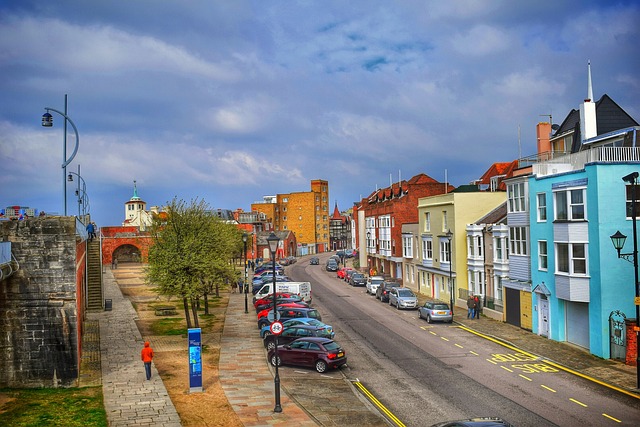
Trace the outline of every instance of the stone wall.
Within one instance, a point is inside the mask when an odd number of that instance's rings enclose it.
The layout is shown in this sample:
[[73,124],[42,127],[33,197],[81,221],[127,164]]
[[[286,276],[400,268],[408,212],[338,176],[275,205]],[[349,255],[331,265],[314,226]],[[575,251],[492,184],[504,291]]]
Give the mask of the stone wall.
[[84,285],[84,250],[79,250],[85,243],[79,234],[75,217],[35,217],[20,221],[0,221],[0,239],[12,242],[12,252],[20,265],[19,271],[7,279],[0,282],[0,368],[0,387],[36,387],[75,386],[78,375],[83,300],[78,292]]

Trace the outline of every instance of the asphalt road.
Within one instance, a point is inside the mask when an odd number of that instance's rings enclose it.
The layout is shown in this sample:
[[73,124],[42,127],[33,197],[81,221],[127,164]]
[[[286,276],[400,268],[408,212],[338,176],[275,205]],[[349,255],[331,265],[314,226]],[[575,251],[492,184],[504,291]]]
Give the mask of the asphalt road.
[[423,426],[442,421],[480,416],[498,416],[520,426],[585,425],[637,425],[640,412],[637,400],[627,399],[597,385],[553,368],[531,357],[478,337],[460,328],[446,324],[431,325],[417,318],[417,311],[398,311],[365,293],[365,288],[353,288],[324,270],[324,260],[328,255],[321,256],[320,266],[310,266],[303,260],[287,268],[288,275],[297,280],[308,280],[312,282],[313,305],[321,312],[324,322],[332,325],[336,331],[336,340],[346,349],[349,362],[344,372],[350,379],[357,379],[400,420],[407,426]]

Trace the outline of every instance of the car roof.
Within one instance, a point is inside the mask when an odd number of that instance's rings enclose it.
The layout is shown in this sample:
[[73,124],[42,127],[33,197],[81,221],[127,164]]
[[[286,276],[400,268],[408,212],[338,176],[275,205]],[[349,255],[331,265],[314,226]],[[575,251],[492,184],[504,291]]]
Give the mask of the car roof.
[[324,345],[328,343],[333,342],[333,340],[325,337],[301,337],[294,341],[299,341],[303,340],[308,341],[319,343]]

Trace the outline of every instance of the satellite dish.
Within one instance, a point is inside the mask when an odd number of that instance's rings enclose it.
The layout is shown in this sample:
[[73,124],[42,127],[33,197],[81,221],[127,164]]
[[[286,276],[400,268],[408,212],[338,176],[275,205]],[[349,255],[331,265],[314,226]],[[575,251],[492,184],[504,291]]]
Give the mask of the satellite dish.
[[556,131],[561,127],[557,124],[552,124],[551,129],[552,127],[552,130]]

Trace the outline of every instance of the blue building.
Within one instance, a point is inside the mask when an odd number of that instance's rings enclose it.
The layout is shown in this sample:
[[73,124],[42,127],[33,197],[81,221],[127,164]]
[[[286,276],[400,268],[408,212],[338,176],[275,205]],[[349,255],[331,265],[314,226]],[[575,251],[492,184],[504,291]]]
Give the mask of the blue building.
[[618,230],[627,235],[632,236],[630,185],[622,180],[624,176],[640,170],[639,124],[606,95],[593,103],[589,71],[588,97],[577,110],[572,110],[547,140],[539,139],[537,159],[530,161],[524,174],[508,182],[508,201],[518,201],[521,195],[528,208],[522,210],[529,218],[520,218],[515,211],[507,219],[511,238],[526,242],[528,248],[523,250],[526,262],[510,256],[510,267],[530,263],[530,276],[517,281],[518,271],[514,271],[506,286],[518,284],[521,298],[520,307],[529,307],[520,316],[530,315],[531,331],[554,340],[575,344],[602,358],[624,358],[624,350],[616,347],[615,342],[623,346],[624,333],[614,327],[610,319],[623,314],[628,318],[635,317],[634,267],[619,258],[609,237]]

